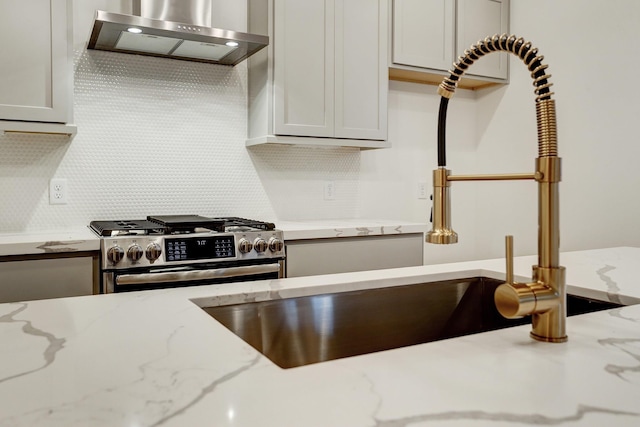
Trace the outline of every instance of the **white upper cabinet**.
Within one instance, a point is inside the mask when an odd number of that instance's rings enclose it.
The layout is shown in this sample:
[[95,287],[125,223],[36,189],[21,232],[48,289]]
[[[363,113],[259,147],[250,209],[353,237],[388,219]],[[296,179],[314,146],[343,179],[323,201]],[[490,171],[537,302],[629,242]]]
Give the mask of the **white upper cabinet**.
[[0,130],[26,132],[62,133],[75,134],[75,126],[66,124],[72,121],[72,90],[73,70],[71,18],[71,0],[3,0],[0,4],[0,96]]
[[[509,0],[392,0],[392,44],[390,74],[392,79],[439,83],[459,56],[472,45],[485,38],[497,34],[509,33]],[[508,53],[495,53],[479,59],[467,72],[460,86],[471,88],[497,83],[508,83]]]
[[249,145],[268,143],[353,146],[367,148],[387,147],[387,100],[388,78],[387,46],[388,32],[388,4],[386,0],[250,0],[249,5],[249,31],[270,35],[270,46],[249,59]]
[[395,0],[393,4],[393,63],[426,68],[448,69],[453,62],[455,33],[454,1],[448,0]]
[[334,30],[335,10],[333,1],[317,0],[275,0],[275,25],[273,33],[274,53],[274,78],[275,134],[284,135],[326,137],[334,137],[334,95],[335,89],[334,68]]
[[[509,28],[509,7],[508,0],[457,0],[457,36],[456,49],[457,55],[461,55],[468,48],[488,36],[507,33]],[[473,75],[508,80],[508,53],[493,53],[478,60],[468,71],[469,75]]]
[[334,100],[335,110],[335,137],[340,138],[387,140],[387,104],[388,82],[387,54],[388,48],[388,9],[386,1],[358,0],[336,0],[335,21],[335,96]]

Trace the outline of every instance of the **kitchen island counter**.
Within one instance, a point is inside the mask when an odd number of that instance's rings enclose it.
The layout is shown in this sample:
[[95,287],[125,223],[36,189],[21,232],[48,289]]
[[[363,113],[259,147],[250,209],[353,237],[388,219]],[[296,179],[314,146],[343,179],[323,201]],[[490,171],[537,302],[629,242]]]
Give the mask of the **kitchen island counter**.
[[[280,369],[198,307],[426,282],[477,275],[501,278],[504,270],[504,260],[480,261],[266,281],[14,303],[0,305],[0,402],[0,426],[329,426],[419,426],[598,425],[635,426],[640,424],[640,304],[567,319],[569,342],[562,344],[539,343],[530,339],[528,325],[288,369]],[[561,254],[570,293],[630,304],[640,303],[639,248],[614,248]],[[517,257],[515,263],[516,280],[528,277],[536,257]]]

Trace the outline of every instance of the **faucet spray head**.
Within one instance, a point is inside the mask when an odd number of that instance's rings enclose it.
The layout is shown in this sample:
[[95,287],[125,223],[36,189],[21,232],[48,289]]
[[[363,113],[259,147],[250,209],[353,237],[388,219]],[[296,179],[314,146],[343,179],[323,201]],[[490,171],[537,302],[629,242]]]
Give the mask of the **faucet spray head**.
[[433,201],[432,230],[426,233],[426,242],[434,244],[452,244],[458,242],[458,236],[456,232],[451,229],[450,206],[450,181],[447,180],[450,171],[442,167],[433,171],[433,180],[434,190]]

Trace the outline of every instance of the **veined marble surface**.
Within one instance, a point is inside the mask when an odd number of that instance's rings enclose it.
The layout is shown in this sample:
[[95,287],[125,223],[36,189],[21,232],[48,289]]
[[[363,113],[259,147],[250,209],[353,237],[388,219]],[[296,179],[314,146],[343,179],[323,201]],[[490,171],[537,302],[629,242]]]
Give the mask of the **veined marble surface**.
[[[301,221],[276,221],[276,227],[284,231],[285,240],[315,239],[323,238],[369,236],[410,233],[425,233],[428,229],[427,224],[398,221],[370,219],[337,219],[333,220]],[[83,226],[69,230],[45,232],[21,233],[0,233],[0,256],[56,253],[61,252],[94,251],[100,250],[100,240],[88,227]]]
[[334,219],[336,220],[281,221],[276,221],[276,227],[283,230],[285,240],[293,240],[346,237],[377,236],[395,234],[422,233],[427,232],[430,227],[427,223],[413,223],[404,221],[396,220],[356,219]]
[[[521,426],[525,425],[640,426],[640,305],[572,317],[567,322],[569,342],[561,344],[540,343],[529,339],[529,325],[282,370],[197,307],[378,287],[393,286],[481,274],[500,278],[504,269],[504,260],[482,261],[211,286],[0,304],[0,426],[337,426]],[[640,303],[639,248],[614,248],[561,254],[561,263],[566,267],[569,292]],[[529,276],[535,257],[516,258],[515,273],[523,279]]]
[[98,237],[87,227],[80,227],[70,230],[34,233],[0,233],[0,256],[40,254],[45,254],[67,252],[96,251],[100,251],[100,242]]

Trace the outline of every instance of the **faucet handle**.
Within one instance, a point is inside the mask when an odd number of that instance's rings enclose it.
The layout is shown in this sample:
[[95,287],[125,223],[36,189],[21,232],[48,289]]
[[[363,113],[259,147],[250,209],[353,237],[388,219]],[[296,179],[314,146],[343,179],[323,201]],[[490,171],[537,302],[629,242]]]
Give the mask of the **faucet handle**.
[[506,284],[514,284],[513,265],[513,235],[505,235],[505,248],[506,270]]
[[517,283],[514,281],[513,264],[513,236],[508,234],[505,238],[506,279],[505,282],[496,288],[494,295],[494,300],[498,311],[503,317],[511,319],[520,318],[533,313],[536,307],[536,295],[533,287],[526,283]]

